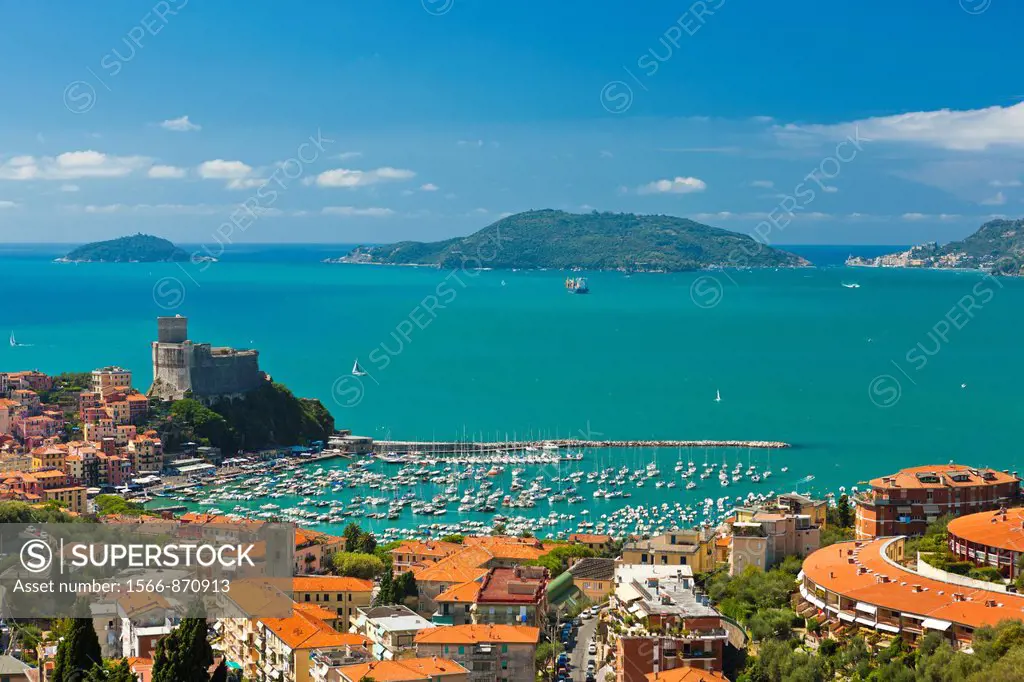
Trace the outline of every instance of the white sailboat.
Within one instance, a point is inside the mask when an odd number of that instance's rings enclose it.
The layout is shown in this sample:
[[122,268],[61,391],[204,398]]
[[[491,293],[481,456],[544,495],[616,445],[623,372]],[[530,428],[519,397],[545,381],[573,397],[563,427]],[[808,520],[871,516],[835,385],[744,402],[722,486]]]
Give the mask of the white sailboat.
[[366,376],[367,374],[360,366],[357,359],[354,363],[352,370],[352,375],[357,376]]
[[12,329],[10,337],[10,346],[13,347],[17,347],[19,344],[16,339],[14,331]]
[[721,402],[722,399],[719,390],[716,390],[716,393],[715,402]]

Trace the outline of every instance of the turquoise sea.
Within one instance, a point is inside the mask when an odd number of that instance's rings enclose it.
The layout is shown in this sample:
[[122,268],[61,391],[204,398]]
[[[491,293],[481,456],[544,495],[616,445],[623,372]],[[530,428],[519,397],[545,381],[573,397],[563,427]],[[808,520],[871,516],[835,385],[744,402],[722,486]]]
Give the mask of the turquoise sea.
[[[811,491],[835,490],[910,464],[960,462],[1018,470],[1018,420],[1024,407],[1020,340],[1024,331],[1024,282],[966,273],[853,269],[840,265],[848,253],[877,254],[894,247],[788,247],[824,266],[807,269],[664,274],[587,273],[592,293],[582,297],[564,293],[565,272],[450,272],[433,269],[321,264],[319,259],[346,252],[345,246],[241,247],[214,264],[57,264],[49,261],[66,246],[8,246],[0,250],[3,289],[0,318],[24,346],[0,345],[0,369],[58,372],[118,363],[135,371],[137,388],[146,389],[151,378],[150,351],[158,314],[188,315],[192,340],[259,349],[261,367],[298,394],[322,399],[342,427],[379,438],[550,437],[783,440],[795,447],[772,455],[775,490],[812,474]],[[646,489],[631,502],[685,496],[686,492]],[[369,373],[359,385],[349,374],[356,358]],[[648,454],[606,452],[605,458],[651,459]],[[789,481],[778,473],[788,464]]]

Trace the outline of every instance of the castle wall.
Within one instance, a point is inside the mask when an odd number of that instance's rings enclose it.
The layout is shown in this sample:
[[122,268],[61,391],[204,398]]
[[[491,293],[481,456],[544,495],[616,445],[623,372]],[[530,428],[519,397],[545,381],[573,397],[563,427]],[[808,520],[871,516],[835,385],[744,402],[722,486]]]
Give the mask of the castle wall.
[[258,359],[258,351],[252,350],[237,351],[232,349],[213,349],[207,344],[198,344],[193,347],[191,374],[192,390],[196,396],[212,396],[228,394],[241,394],[259,387],[265,379],[265,375],[259,370]]
[[154,342],[152,346],[154,382],[150,392],[151,396],[171,399],[178,398],[187,391],[192,390],[191,374],[192,354],[192,344],[188,342],[177,344]]

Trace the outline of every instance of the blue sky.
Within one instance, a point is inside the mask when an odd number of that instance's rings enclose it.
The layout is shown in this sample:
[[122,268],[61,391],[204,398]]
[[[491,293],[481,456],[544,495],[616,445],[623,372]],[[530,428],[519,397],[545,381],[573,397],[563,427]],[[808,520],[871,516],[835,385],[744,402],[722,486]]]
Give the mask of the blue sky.
[[398,2],[217,3],[181,0],[53,5],[1,1],[4,107],[0,122],[0,240],[82,242],[141,230],[182,242],[207,242],[242,205],[258,216],[230,236],[237,242],[340,242],[433,239],[471,232],[509,213],[535,208],[666,213],[748,233],[772,218],[772,243],[908,243],[964,237],[992,215],[1020,216],[1024,207],[1024,73],[1017,34],[1024,23],[1024,4],[1010,0],[909,0],[868,6],[855,0],[767,2],[716,0],[697,2],[410,0]]

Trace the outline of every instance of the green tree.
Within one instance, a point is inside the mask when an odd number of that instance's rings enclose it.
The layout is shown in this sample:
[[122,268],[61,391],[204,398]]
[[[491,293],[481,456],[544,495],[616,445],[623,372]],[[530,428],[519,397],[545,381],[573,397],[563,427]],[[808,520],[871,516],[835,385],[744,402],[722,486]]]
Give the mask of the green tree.
[[222,658],[214,672],[210,678],[210,682],[227,682],[228,676],[228,669],[224,658]]
[[335,574],[345,576],[366,579],[371,579],[384,573],[384,563],[377,557],[373,555],[349,552],[338,552],[332,556],[332,567]]
[[103,666],[97,665],[92,668],[87,677],[83,678],[85,682],[136,682],[137,680],[128,663],[127,659],[121,659],[118,661],[106,661]]
[[158,641],[153,661],[152,682],[207,682],[209,678],[208,668],[213,664],[213,653],[208,638],[208,630],[206,618],[183,618],[181,622],[169,635]]
[[[68,622],[65,636],[59,641],[54,663],[54,670],[49,682],[80,682],[94,667],[102,663],[101,648],[91,618],[78,617]],[[76,615],[85,615],[82,606],[76,604]]]
[[374,601],[375,605],[380,606],[393,605],[397,603],[393,572],[390,567],[385,569],[384,573],[381,580],[378,592]]

